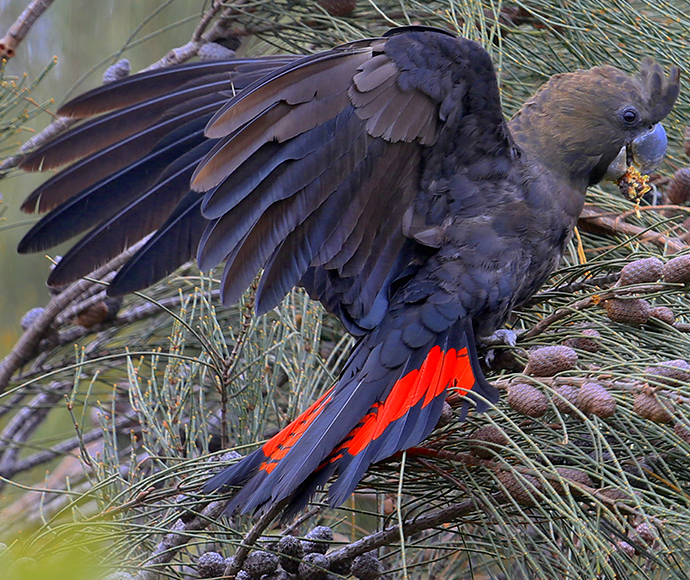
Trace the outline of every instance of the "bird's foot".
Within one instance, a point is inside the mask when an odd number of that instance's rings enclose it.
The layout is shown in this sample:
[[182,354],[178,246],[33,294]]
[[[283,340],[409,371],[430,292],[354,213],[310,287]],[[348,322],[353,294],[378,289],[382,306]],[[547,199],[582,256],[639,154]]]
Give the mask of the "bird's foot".
[[487,337],[480,337],[479,341],[484,346],[510,346],[515,348],[519,334],[517,331],[508,329],[498,329],[491,335]]
[[519,332],[509,329],[499,329],[489,336],[485,337],[479,337],[479,346],[487,349],[484,353],[484,362],[490,369],[505,368],[506,365],[504,359],[506,355],[512,360],[514,358],[506,349],[494,348],[504,346],[515,347],[519,336]]

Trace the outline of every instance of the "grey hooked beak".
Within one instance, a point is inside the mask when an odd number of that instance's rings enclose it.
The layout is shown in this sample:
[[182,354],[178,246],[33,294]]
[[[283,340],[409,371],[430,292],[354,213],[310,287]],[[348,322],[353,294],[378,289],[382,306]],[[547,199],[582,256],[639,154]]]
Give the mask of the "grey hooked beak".
[[667,136],[662,123],[657,123],[647,131],[623,146],[614,160],[608,167],[604,179],[616,181],[624,175],[630,165],[634,166],[643,174],[649,174],[660,164],[666,152],[667,146]]

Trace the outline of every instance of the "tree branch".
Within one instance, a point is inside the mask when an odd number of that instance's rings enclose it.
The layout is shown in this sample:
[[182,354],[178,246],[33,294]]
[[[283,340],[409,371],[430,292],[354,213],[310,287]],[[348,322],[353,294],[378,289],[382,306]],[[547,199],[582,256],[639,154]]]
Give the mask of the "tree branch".
[[33,0],[10,27],[4,37],[0,41],[0,59],[11,59],[16,53],[16,49],[21,42],[26,36],[33,25],[38,19],[52,4],[53,0]]

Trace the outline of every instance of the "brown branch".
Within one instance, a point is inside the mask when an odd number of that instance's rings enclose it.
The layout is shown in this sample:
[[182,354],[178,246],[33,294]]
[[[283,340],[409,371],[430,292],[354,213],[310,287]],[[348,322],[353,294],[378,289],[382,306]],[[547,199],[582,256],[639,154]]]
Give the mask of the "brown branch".
[[246,0],[237,0],[224,10],[221,15],[211,28],[205,33],[201,35],[201,31],[207,26],[209,22],[222,6],[222,2],[215,2],[211,9],[205,14],[193,35],[191,40],[182,46],[172,49],[161,59],[146,68],[141,72],[167,67],[176,64],[182,63],[196,56],[203,45],[227,38],[229,34],[229,24],[232,20],[239,12],[236,8],[246,3]]
[[637,238],[639,241],[651,243],[663,249],[668,249],[672,254],[688,248],[688,246],[681,238],[669,237],[657,232],[651,231],[647,229],[627,223],[619,216],[612,217],[599,208],[587,205],[584,209],[578,221],[578,227],[583,231],[597,231],[609,234],[622,234],[628,236]]
[[192,42],[198,42],[202,40],[202,36],[207,27],[210,22],[223,7],[223,2],[219,0],[212,0],[212,5],[202,17],[192,36]]
[[[102,427],[95,427],[89,431],[66,440],[50,448],[36,453],[22,460],[17,461],[9,468],[0,468],[0,477],[9,479],[17,474],[28,470],[66,454],[83,444],[87,444],[100,439],[104,436]],[[128,414],[115,418],[115,428],[118,429],[130,424],[136,423],[133,412],[129,412]],[[4,487],[5,483],[0,479],[0,490]]]
[[599,294],[587,297],[577,301],[566,307],[557,309],[534,325],[535,326],[520,336],[524,339],[529,339],[542,333],[555,322],[567,317],[574,312],[580,311],[599,304],[605,300],[622,296],[637,294],[643,295],[661,291],[670,287],[664,284],[648,284],[619,288],[612,288]]
[[240,570],[254,543],[260,538],[264,531],[282,511],[285,506],[288,502],[290,498],[287,498],[274,504],[261,516],[259,520],[246,535],[234,554],[233,559],[224,571],[224,576],[228,576],[234,578]]
[[[65,391],[71,386],[72,382],[54,383],[48,390],[39,394],[16,414],[12,418],[0,436],[0,442],[3,451],[0,461],[0,475],[6,478],[8,473],[17,473],[14,469],[20,452],[24,444],[41,425],[54,406],[62,397]],[[7,484],[6,479],[0,479],[0,493]]]
[[28,33],[30,29],[37,20],[52,4],[53,0],[33,0],[10,27],[4,37],[0,41],[0,59],[11,59],[16,53],[16,49]]
[[27,141],[19,148],[19,153],[9,157],[0,164],[0,178],[4,177],[8,171],[20,165],[30,151],[37,149],[46,144],[75,124],[78,119],[63,117],[59,117],[53,121],[43,130]]
[[130,258],[143,244],[146,240],[142,240],[94,272],[91,278],[79,280],[68,287],[50,301],[43,311],[19,339],[12,350],[0,364],[0,392],[4,391],[15,371],[28,362],[34,357],[39,344],[51,327],[58,316],[73,302],[94,286],[99,284],[98,280],[102,279],[116,270]]
[[[425,514],[405,521],[402,525],[402,532],[406,538],[417,533],[439,526],[471,513],[478,508],[478,501],[474,499],[469,499],[463,502],[439,509],[429,514]],[[333,552],[328,555],[329,568],[375,549],[397,542],[400,538],[400,526],[396,525],[370,535]],[[497,492],[491,495],[496,503],[502,503],[507,501],[501,492]]]

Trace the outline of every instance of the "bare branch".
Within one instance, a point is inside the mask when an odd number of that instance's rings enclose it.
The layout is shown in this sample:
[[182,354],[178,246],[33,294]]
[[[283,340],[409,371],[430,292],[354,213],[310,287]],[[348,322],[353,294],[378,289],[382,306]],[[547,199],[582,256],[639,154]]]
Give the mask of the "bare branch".
[[[452,521],[470,513],[478,508],[478,502],[474,499],[470,499],[463,502],[422,515],[405,521],[402,526],[405,537],[421,532]],[[330,566],[340,563],[373,550],[398,541],[400,537],[400,527],[395,525],[361,539],[331,553],[328,557]],[[506,501],[502,493],[498,492],[491,495],[496,502]]]
[[585,207],[578,221],[578,227],[584,231],[602,231],[607,234],[621,234],[637,238],[641,241],[651,243],[662,249],[669,250],[671,254],[688,248],[688,246],[682,239],[669,237],[657,232],[637,226],[625,222],[622,216],[618,215],[614,217],[610,215],[606,215],[604,211],[599,208],[590,205]]
[[94,272],[92,278],[79,280],[71,285],[51,300],[44,310],[24,333],[11,351],[0,364],[0,392],[4,391],[15,371],[34,357],[38,346],[58,316],[63,312],[65,308],[95,285],[100,285],[99,281],[115,271],[131,257],[143,244],[146,240],[142,240]]
[[11,59],[16,53],[16,49],[21,42],[28,33],[30,29],[38,19],[52,4],[53,0],[33,0],[12,25],[2,39],[0,39],[0,59]]

